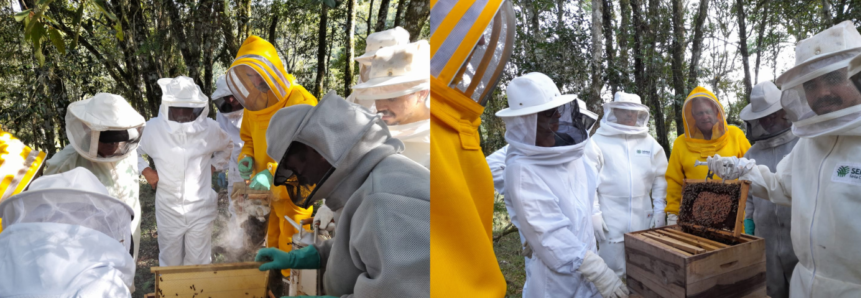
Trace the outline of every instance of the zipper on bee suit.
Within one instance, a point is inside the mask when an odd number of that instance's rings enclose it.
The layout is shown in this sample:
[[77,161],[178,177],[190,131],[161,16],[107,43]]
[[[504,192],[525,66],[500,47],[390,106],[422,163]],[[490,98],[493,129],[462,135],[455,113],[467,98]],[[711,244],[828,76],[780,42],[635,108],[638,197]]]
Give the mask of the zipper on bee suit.
[[813,268],[811,278],[810,289],[810,296],[808,297],[813,297],[813,292],[816,273],[817,269],[816,267],[815,254],[813,242],[813,228],[815,221],[818,204],[822,178],[822,170],[825,162],[833,151],[839,141],[840,136],[837,136],[832,147],[827,154],[820,163],[819,172],[819,176],[817,180],[817,185],[816,192],[814,198],[814,207],[808,232],[809,238],[810,255]]

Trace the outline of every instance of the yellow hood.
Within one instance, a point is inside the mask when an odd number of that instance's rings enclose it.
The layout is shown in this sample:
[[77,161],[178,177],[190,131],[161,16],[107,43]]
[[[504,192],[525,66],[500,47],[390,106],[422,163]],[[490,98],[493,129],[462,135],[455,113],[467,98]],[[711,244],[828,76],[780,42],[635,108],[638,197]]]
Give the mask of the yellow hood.
[[[720,149],[726,143],[727,137],[727,124],[724,110],[722,106],[715,95],[704,87],[698,86],[689,94],[684,103],[683,110],[683,118],[685,133],[685,141],[689,149],[696,152],[714,152]],[[702,131],[696,125],[696,121],[692,111],[694,103],[701,100],[696,98],[707,98],[717,112],[717,117],[716,122],[712,128],[711,138],[706,140]]]
[[245,40],[239,49],[237,55],[228,72],[238,66],[244,65],[252,68],[257,71],[270,87],[272,93],[278,98],[279,102],[282,101],[290,95],[295,79],[292,75],[287,74],[282,62],[274,46],[267,41],[257,36],[252,35]]

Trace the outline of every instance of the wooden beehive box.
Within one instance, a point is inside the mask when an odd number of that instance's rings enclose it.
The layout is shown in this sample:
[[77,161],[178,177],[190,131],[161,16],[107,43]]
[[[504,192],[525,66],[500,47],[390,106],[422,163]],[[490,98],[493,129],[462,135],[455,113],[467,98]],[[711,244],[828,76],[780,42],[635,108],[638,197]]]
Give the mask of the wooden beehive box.
[[267,287],[269,271],[258,271],[259,266],[263,263],[255,262],[244,262],[242,263],[232,263],[186,266],[152,267],[151,272],[155,274],[155,291],[152,295],[156,298],[186,297],[201,298],[262,298],[267,297]]
[[[766,297],[766,276],[765,241],[761,238],[740,233],[743,228],[744,206],[746,201],[749,181],[726,181],[725,184],[739,184],[741,192],[735,192],[731,212],[720,212],[719,220],[711,221],[695,220],[691,214],[681,214],[679,225],[669,226],[625,234],[625,242],[627,281],[628,286],[631,291],[644,297]],[[685,191],[689,184],[705,182],[703,180],[686,180]],[[682,201],[682,206],[693,202],[687,201],[690,195]]]

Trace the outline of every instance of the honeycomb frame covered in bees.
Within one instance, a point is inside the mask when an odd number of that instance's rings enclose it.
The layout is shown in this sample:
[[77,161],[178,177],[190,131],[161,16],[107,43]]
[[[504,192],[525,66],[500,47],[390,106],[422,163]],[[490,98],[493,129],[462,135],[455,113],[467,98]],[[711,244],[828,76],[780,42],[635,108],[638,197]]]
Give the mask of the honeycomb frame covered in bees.
[[751,182],[743,180],[737,180],[733,181],[686,179],[682,191],[682,199],[679,212],[679,225],[683,227],[685,232],[724,242],[736,242],[732,239],[737,239],[743,231],[744,210]]

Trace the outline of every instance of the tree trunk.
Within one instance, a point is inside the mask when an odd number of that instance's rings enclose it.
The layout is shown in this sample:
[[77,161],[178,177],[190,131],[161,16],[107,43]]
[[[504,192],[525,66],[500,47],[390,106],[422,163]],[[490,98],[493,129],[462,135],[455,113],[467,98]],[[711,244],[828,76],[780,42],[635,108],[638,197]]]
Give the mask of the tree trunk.
[[768,3],[763,3],[764,6],[761,19],[757,40],[756,51],[756,59],[754,69],[754,81],[758,83],[759,82],[758,77],[760,67],[761,55],[763,51],[762,47],[762,43],[764,39],[765,28],[767,23],[769,19],[768,10],[769,6]]
[[592,110],[596,110],[596,107],[600,107],[602,101],[600,97],[600,92],[603,86],[602,71],[603,54],[602,12],[603,5],[601,0],[592,0],[592,24],[591,28],[592,38],[592,42],[591,57],[592,55],[591,68],[592,72],[591,77],[591,83],[589,89],[589,93],[590,95],[587,101],[587,106]]
[[822,7],[821,12],[822,22],[821,20],[822,28],[823,30],[828,28],[834,25],[836,25],[835,22],[841,21],[839,20],[833,20],[831,16],[831,11],[832,9],[830,0],[822,0]]
[[277,30],[278,24],[280,17],[280,13],[278,8],[279,4],[277,1],[271,4],[272,7],[271,12],[272,18],[270,23],[268,37],[268,41],[272,44],[277,48],[277,42],[276,44],[277,34]]
[[325,3],[321,3],[321,12],[319,24],[318,37],[317,73],[314,89],[314,96],[319,99],[323,88],[323,78],[325,75],[326,66],[325,64],[327,55],[326,50],[328,17],[328,7]]
[[354,58],[355,54],[354,50],[355,10],[356,0],[347,0],[347,33],[345,39],[347,60],[345,64],[344,81],[344,89],[343,93],[345,96],[349,95],[351,90],[355,64]]
[[386,27],[386,23],[388,12],[390,0],[381,0],[379,10],[377,16],[377,22],[375,28],[375,32],[385,31]]
[[[662,106],[658,97],[655,76],[651,74],[657,66],[647,56],[647,52],[657,52],[654,50],[655,42],[655,35],[651,27],[643,18],[642,8],[639,0],[630,0],[632,12],[632,19],[635,31],[634,38],[635,43],[634,47],[635,73],[635,77],[637,89],[637,93],[646,98],[645,102],[651,104],[651,111],[654,115],[658,143],[664,148],[666,155],[670,152],[663,116]],[[647,60],[651,67],[648,75],[646,67]]]
[[370,0],[370,4],[369,5],[366,23],[366,38],[373,32],[372,30],[373,28],[371,27],[372,23],[373,15],[374,0]]
[[405,13],[404,24],[404,29],[410,33],[411,42],[417,41],[420,35],[422,28],[428,20],[430,12],[429,1],[414,0],[409,2]]
[[628,43],[631,15],[630,4],[629,0],[620,0],[620,6],[621,20],[619,28],[619,35],[617,35],[620,54],[618,61],[618,69],[620,69],[620,82],[622,90],[630,92],[629,88],[633,87],[630,83],[630,79],[628,74],[629,70],[629,50]]
[[[606,50],[605,49],[606,56],[608,79],[609,84],[612,94],[614,94],[618,91],[619,83],[619,69],[615,68],[613,41],[612,14],[613,11],[610,5],[610,0],[602,0],[603,26],[604,39]],[[598,109],[598,111],[603,111],[603,109]]]
[[684,10],[682,0],[672,0],[672,5],[673,15],[672,19],[673,23],[672,62],[673,87],[675,95],[673,98],[673,104],[674,118],[676,125],[677,136],[680,136],[684,134],[683,120],[682,115],[682,106],[687,93],[685,88],[683,70],[685,46],[684,45]]
[[215,1],[214,6],[218,16],[217,21],[221,27],[221,31],[224,35],[225,47],[228,53],[224,56],[222,56],[222,63],[229,67],[237,53],[240,45],[236,37],[233,33],[233,26],[232,21],[233,17],[228,14],[223,1]]
[[697,70],[702,50],[703,34],[703,27],[707,17],[709,0],[701,0],[699,9],[694,26],[694,38],[692,42],[692,57],[690,61],[688,78],[686,90],[692,90],[697,84],[698,74],[698,70]]
[[[399,0],[398,3],[395,17],[394,22],[394,27],[397,27],[402,25],[403,24],[403,20],[402,15],[406,5],[407,0]],[[417,0],[415,1],[419,1],[421,0]]]
[[737,0],[737,14],[739,29],[739,34],[740,52],[743,64],[744,76],[743,81],[745,90],[743,101],[749,104],[749,98],[752,88],[749,64],[749,55],[747,45],[747,34],[743,0]]

